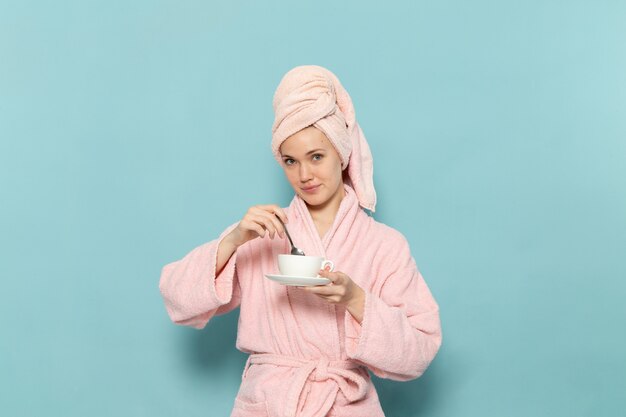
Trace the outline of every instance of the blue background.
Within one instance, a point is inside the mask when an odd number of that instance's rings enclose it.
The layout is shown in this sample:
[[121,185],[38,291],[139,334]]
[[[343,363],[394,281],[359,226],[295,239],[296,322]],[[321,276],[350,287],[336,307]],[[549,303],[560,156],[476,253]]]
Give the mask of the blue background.
[[375,217],[405,233],[419,266],[440,305],[445,339],[440,353],[422,379],[406,383],[376,380],[388,416],[623,416],[626,409],[626,307],[626,100],[626,4],[622,1],[453,1],[386,2],[338,1],[281,2],[121,1],[0,1],[0,327],[0,414],[7,416],[228,416],[237,390],[245,356],[235,350],[237,312],[214,320],[202,331],[175,326],[168,319],[157,288],[161,267],[215,237],[255,203],[288,204],[292,194],[270,152],[273,92],[284,72],[299,64],[319,64],[334,70],[352,96],[360,122],[373,150],[379,205]]

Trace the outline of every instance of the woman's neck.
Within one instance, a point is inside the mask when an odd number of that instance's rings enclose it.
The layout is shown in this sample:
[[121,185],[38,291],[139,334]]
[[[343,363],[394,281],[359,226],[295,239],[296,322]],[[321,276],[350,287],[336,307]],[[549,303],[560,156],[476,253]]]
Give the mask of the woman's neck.
[[311,206],[307,205],[309,212],[321,239],[324,236],[333,223],[342,201],[345,195],[345,191],[343,185],[334,196],[322,205],[318,206]]

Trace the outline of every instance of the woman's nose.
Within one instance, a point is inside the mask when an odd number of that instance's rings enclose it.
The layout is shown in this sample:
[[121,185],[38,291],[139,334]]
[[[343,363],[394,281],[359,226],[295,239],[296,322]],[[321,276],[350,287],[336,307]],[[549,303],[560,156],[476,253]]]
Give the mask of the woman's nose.
[[301,182],[305,182],[311,179],[311,171],[307,165],[307,164],[302,163],[299,170],[300,180]]

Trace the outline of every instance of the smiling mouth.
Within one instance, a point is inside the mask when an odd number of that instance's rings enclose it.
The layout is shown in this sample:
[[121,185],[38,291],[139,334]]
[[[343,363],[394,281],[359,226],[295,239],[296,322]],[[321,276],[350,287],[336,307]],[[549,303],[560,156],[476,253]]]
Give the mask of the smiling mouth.
[[305,192],[312,192],[318,189],[320,185],[316,185],[316,186],[304,188],[300,188]]

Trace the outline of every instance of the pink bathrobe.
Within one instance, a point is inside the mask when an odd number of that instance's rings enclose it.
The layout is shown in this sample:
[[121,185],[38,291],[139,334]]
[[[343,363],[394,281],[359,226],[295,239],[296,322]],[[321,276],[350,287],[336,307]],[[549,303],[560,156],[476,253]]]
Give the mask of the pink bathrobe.
[[256,238],[239,247],[219,275],[215,275],[217,249],[220,240],[237,225],[232,225],[217,239],[197,247],[182,259],[164,266],[159,286],[169,315],[175,323],[202,329],[212,317],[241,307],[236,348],[250,354],[231,417],[296,417],[350,416],[369,417],[385,416],[367,370],[383,378],[408,381],[421,375],[436,355],[442,340],[438,308],[411,255],[405,238],[396,230],[377,222],[360,208],[354,191],[348,185],[333,225],[321,240],[305,204],[297,195],[286,210],[289,221],[287,225],[296,245],[308,255],[322,256],[334,262],[336,271],[347,273],[366,293],[364,317],[361,325],[345,310],[299,288],[280,285],[264,277],[266,273],[278,273],[276,255],[290,252],[287,239]]

